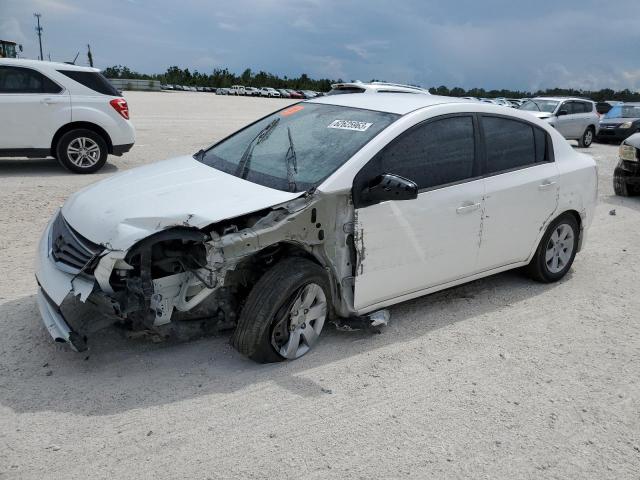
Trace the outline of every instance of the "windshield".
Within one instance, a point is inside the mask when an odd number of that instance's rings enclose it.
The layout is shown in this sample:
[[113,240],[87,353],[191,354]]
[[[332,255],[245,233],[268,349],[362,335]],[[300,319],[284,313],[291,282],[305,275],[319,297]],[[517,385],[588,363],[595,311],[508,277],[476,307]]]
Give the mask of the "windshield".
[[605,114],[604,118],[640,118],[640,105],[618,105],[613,107],[612,107],[610,111]]
[[554,112],[559,102],[554,100],[539,100],[529,100],[520,106],[519,109],[529,111],[543,112],[552,113]]
[[264,118],[208,149],[195,155],[196,159],[211,167],[261,185],[285,191],[298,192],[305,191],[318,185],[400,115],[340,106],[308,103],[299,103]]

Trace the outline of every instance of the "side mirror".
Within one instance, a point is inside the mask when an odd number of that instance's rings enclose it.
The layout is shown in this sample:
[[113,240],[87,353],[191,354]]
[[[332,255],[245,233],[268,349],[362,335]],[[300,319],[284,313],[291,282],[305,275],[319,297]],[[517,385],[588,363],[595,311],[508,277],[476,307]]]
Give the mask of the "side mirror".
[[363,204],[372,205],[385,201],[394,200],[407,200],[416,199],[418,194],[418,187],[416,183],[403,177],[393,174],[388,173],[377,176],[367,187],[362,189],[360,197]]
[[567,115],[568,113],[568,111],[563,109],[564,110],[559,110],[557,114],[558,117]]

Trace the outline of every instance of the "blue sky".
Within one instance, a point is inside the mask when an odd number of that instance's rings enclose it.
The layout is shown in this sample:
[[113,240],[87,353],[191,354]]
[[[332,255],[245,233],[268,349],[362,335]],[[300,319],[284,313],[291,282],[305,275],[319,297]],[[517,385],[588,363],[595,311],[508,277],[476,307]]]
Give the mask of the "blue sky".
[[123,64],[145,73],[163,72],[171,64],[207,72],[217,66],[240,72],[247,67],[293,77],[303,72],[315,77],[369,80],[373,78],[431,86],[441,85],[469,87],[535,89],[555,86],[594,89],[606,87],[640,89],[640,0],[593,1],[589,0],[396,0],[392,1],[370,0],[234,0],[216,1],[194,0],[0,0],[0,38],[14,39],[24,45],[24,56],[35,58],[38,53],[32,12],[42,12],[44,52],[56,60],[70,60],[80,51],[79,63],[86,62],[86,44],[91,43],[97,67]]

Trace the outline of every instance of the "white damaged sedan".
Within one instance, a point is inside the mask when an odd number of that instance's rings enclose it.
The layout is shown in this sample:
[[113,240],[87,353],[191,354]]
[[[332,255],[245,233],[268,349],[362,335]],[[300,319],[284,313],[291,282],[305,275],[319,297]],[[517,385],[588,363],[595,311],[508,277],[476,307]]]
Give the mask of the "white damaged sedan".
[[135,328],[161,330],[190,319],[234,329],[232,343],[240,352],[261,363],[299,358],[315,346],[327,320],[373,319],[384,307],[509,269],[524,267],[534,280],[556,282],[568,272],[592,221],[597,191],[596,168],[591,157],[575,152],[556,130],[525,112],[456,98],[399,94],[328,96],[293,105],[261,119],[212,146],[197,153],[123,172],[72,195],[50,222],[41,238],[37,271],[39,309],[51,337],[81,352],[101,322],[68,314],[65,305],[87,302],[98,305],[111,320],[125,322]]

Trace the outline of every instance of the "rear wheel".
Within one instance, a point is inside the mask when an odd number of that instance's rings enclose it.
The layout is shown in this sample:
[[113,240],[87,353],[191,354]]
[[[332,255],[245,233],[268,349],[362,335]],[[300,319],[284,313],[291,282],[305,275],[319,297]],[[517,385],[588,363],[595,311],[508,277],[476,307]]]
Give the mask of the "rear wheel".
[[100,169],[106,162],[108,154],[107,144],[101,136],[93,131],[86,129],[77,129],[65,133],[60,139],[56,147],[56,157],[63,166],[74,173],[93,173]]
[[540,282],[549,283],[560,280],[570,269],[577,252],[579,233],[578,223],[573,215],[567,213],[562,215],[552,222],[545,233],[531,261],[526,269],[530,277]]
[[579,146],[583,148],[587,148],[590,147],[593,142],[595,134],[594,130],[592,126],[589,126],[585,131],[582,136],[579,140]]
[[269,363],[296,359],[306,354],[315,346],[321,333],[330,308],[330,288],[326,272],[322,267],[304,258],[290,258],[281,261],[263,275],[249,293],[232,339],[233,346],[239,351],[258,363]]

